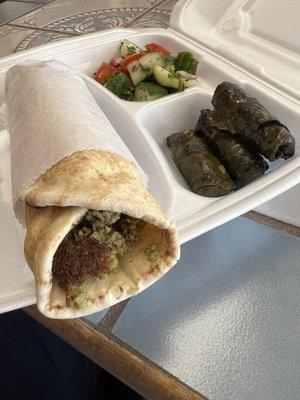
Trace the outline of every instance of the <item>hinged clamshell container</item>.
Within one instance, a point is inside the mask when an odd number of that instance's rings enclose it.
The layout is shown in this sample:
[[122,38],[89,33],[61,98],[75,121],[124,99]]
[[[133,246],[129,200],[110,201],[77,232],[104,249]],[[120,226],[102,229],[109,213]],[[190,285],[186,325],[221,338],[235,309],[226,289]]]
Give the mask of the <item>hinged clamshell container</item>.
[[[283,2],[279,0],[190,0],[178,2],[172,14],[169,29],[120,29],[100,32],[70,39],[6,57],[0,60],[0,105],[3,101],[5,73],[12,65],[28,60],[42,60],[57,59],[70,65],[82,73],[86,84],[99,105],[149,177],[150,190],[167,214],[177,225],[182,243],[250,210],[260,206],[259,210],[274,217],[281,213],[296,215],[300,224],[300,211],[298,207],[300,196],[299,186],[293,189],[281,204],[281,208],[272,212],[269,204],[261,205],[300,183],[300,115],[299,98],[300,80],[299,39],[300,35],[298,19],[300,2],[289,0]],[[167,150],[166,139],[171,133],[194,127],[201,109],[211,107],[211,100],[215,87],[223,81],[232,81],[245,89],[248,94],[254,96],[287,126],[296,139],[296,155],[287,161],[280,160],[273,163],[265,175],[247,186],[222,198],[206,198],[192,193],[175,166]],[[202,85],[149,102],[137,103],[121,100],[94,80],[93,75],[101,63],[115,56],[124,37],[141,46],[151,42],[160,43],[175,54],[184,50],[190,50],[199,61],[198,73]],[[22,248],[25,233],[14,217],[11,202],[9,140],[8,133],[4,129],[0,134],[0,249],[1,253],[0,288],[0,312],[24,306],[35,302],[33,277],[24,259]]]

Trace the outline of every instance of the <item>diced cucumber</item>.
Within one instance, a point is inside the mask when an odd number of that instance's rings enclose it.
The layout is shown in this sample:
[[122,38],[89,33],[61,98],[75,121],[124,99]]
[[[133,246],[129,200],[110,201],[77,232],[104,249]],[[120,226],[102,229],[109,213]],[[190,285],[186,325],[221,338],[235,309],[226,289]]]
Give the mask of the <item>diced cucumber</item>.
[[170,73],[170,72],[163,68],[159,66],[154,66],[154,68],[153,73],[156,80],[160,85],[168,87],[177,90],[183,90],[184,88],[184,79],[178,75]]
[[186,88],[189,87],[200,85],[201,82],[200,82],[199,78],[195,78],[197,79],[188,80],[185,82],[185,86]]
[[191,74],[195,74],[199,63],[193,56],[190,52],[179,52],[175,60],[175,67],[176,71],[182,70],[187,72]]
[[187,72],[182,70],[179,70],[175,72],[180,75],[187,80],[193,80],[197,78],[197,76],[193,74],[191,74]]
[[139,62],[146,74],[149,76],[153,73],[153,67],[156,65],[163,67],[165,64],[165,57],[159,52],[152,52],[142,56],[139,60]]
[[182,77],[180,77],[180,80],[179,85],[177,90],[179,91],[183,91],[185,89],[186,85],[186,80]]
[[167,59],[166,59],[164,68],[170,72],[173,73],[175,72],[175,66],[174,64],[175,58],[169,58]]
[[138,61],[137,60],[132,62],[131,62],[127,67],[129,73],[132,81],[135,86],[140,82],[147,78],[148,75],[146,73]]
[[127,56],[138,52],[142,50],[137,46],[131,42],[125,39],[125,40],[121,42],[120,53],[121,57],[127,57]]
[[155,83],[151,82],[141,82],[136,86],[135,91],[135,101],[148,101],[156,99],[164,96],[168,94],[168,90],[165,88]]
[[148,77],[152,75],[153,71],[153,67],[156,65],[161,65],[159,66],[165,65],[165,59],[160,52],[153,52],[147,54],[143,56],[138,60],[134,61],[128,65],[128,71],[132,80],[135,86],[140,82],[144,80]]
[[133,100],[134,87],[126,74],[122,72],[120,72],[113,77],[108,79],[104,86],[120,98],[126,100]]

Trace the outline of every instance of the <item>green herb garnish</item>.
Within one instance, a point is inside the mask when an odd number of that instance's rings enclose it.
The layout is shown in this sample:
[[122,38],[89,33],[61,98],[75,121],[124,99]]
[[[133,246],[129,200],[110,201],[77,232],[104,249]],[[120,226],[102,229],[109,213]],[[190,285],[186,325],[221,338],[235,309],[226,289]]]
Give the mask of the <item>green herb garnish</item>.
[[[129,217],[121,217],[121,213],[106,211],[88,210],[82,222],[85,225],[75,233],[75,240],[79,242],[88,236],[95,240],[96,240],[108,247],[110,251],[108,261],[108,265],[111,270],[115,269],[118,265],[119,257],[123,256],[128,247],[138,240],[137,230],[140,220]],[[117,226],[113,225],[117,223]]]
[[73,303],[76,309],[80,309],[84,304],[86,300],[86,296],[84,292],[81,290],[75,287],[74,286],[73,290],[67,298],[67,303]]
[[145,250],[147,258],[150,262],[154,262],[158,259],[160,255],[160,251],[157,245],[151,245],[150,247]]

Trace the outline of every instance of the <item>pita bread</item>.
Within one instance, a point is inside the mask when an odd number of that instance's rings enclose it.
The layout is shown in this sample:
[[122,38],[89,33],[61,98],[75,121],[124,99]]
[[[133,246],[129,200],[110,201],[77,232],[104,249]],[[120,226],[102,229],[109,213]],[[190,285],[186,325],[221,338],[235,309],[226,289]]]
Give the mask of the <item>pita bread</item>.
[[[52,318],[67,318],[78,317],[99,311],[142,291],[162,276],[175,264],[179,257],[179,244],[177,230],[166,218],[156,201],[142,184],[136,168],[132,163],[115,154],[100,150],[82,150],[64,158],[45,172],[25,191],[26,219],[25,257],[35,276],[37,303],[38,309],[45,315]],[[123,256],[116,271],[106,275],[99,283],[87,281],[83,286],[86,300],[80,309],[66,303],[66,294],[52,278],[52,265],[53,257],[59,245],[67,234],[83,217],[88,209],[113,211],[123,213],[147,222],[140,232],[140,238]],[[151,262],[146,255],[146,251],[152,244],[159,245],[160,253],[158,260]]]

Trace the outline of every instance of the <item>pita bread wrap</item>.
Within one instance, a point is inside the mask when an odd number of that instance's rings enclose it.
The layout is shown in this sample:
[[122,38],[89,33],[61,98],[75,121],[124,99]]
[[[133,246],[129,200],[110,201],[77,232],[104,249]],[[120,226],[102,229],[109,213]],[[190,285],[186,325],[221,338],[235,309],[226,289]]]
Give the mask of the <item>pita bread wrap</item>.
[[[22,220],[22,209],[25,208],[25,222],[27,230],[24,247],[27,262],[35,277],[38,309],[45,315],[52,318],[71,318],[90,314],[110,306],[142,291],[158,279],[174,265],[179,257],[179,245],[177,232],[173,224],[168,221],[158,204],[145,187],[146,178],[131,154],[105,117],[79,76],[66,67],[53,62],[39,63],[17,65],[8,72],[6,80],[6,101],[9,112],[9,130],[11,139],[12,185],[16,215]],[[107,211],[138,219],[139,228],[137,237],[118,259],[118,267],[95,279],[88,276],[80,284],[80,304],[70,300],[69,289],[63,288],[54,277],[53,266],[57,251],[73,231],[86,217],[88,210]],[[149,249],[155,249],[155,257],[149,257]],[[35,103],[32,110],[30,99]]]

